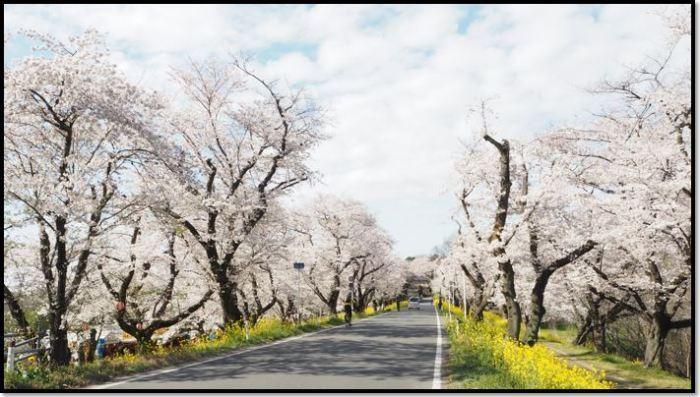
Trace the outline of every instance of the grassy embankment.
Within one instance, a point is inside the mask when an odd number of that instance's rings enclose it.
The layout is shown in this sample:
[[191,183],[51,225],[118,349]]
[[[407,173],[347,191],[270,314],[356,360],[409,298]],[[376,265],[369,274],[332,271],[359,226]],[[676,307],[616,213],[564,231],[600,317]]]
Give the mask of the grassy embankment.
[[465,319],[460,309],[451,307],[452,319],[447,321],[447,328],[450,345],[449,355],[450,387],[464,389],[609,389],[613,387],[613,383],[606,380],[604,373],[585,369],[578,366],[569,366],[566,361],[555,356],[554,352],[542,344],[538,344],[532,347],[518,343],[505,337],[505,320],[494,314],[487,312],[483,321],[477,322],[470,319]]
[[630,360],[615,354],[601,353],[596,352],[592,347],[573,345],[570,341],[574,339],[577,331],[575,327],[544,329],[540,332],[541,342],[554,351],[556,355],[584,368],[594,368],[605,371],[607,378],[615,382],[620,389],[628,388],[655,389],[690,389],[690,379],[685,378],[657,368],[645,368],[642,362]]
[[[343,324],[342,313],[337,317],[327,316],[308,320],[299,324],[283,322],[275,318],[263,318],[254,327],[250,328],[247,337],[244,327],[234,326],[220,332],[217,338],[213,339],[204,338],[196,339],[176,348],[166,348],[158,347],[146,354],[127,354],[82,365],[53,368],[21,362],[13,372],[4,371],[4,389],[63,389],[83,387],[92,384],[103,383],[115,378],[183,363],[281,339]],[[377,315],[372,308],[368,308],[364,313],[354,315],[354,319]],[[388,306],[385,311],[395,310],[396,304]],[[403,307],[408,303],[404,302]]]
[[576,328],[542,329],[540,333],[540,344],[530,347],[504,340],[505,320],[493,313],[486,313],[484,321],[480,324],[470,320],[465,321],[462,312],[457,308],[451,308],[454,320],[448,326],[448,333],[451,344],[450,352],[451,388],[493,389],[604,389],[609,388],[690,389],[690,380],[659,369],[645,368],[642,363],[632,361],[613,354],[598,353],[586,346],[575,346],[570,343],[576,333]]

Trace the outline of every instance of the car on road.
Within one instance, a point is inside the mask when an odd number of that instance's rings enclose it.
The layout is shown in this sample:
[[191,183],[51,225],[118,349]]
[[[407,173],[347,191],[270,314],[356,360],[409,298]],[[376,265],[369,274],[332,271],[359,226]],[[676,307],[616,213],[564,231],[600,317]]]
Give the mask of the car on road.
[[420,306],[421,298],[417,297],[410,297],[409,299],[408,308],[409,310],[412,309],[420,310]]

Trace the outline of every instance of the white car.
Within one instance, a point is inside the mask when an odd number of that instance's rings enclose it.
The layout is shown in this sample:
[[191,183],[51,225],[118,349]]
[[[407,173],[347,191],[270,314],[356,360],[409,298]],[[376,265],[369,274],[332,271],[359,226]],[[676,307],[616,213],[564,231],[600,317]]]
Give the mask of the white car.
[[410,298],[409,299],[408,307],[409,311],[411,309],[421,310],[420,309],[421,298],[417,297],[412,297]]

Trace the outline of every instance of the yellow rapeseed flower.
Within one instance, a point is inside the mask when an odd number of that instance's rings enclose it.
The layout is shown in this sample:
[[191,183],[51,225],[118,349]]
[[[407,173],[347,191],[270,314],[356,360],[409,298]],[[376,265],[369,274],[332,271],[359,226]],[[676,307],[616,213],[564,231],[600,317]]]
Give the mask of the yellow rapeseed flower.
[[[507,337],[505,330],[506,321],[497,315],[486,312],[483,321],[479,322],[470,319],[461,323],[454,320],[448,323],[448,331],[460,347],[471,354],[477,355],[489,365],[504,371],[514,382],[523,388],[540,389],[611,389],[615,384],[606,380],[603,371],[590,371],[577,366],[569,366],[567,362],[557,357],[550,349],[543,345],[526,346]],[[464,318],[460,309],[451,306],[449,309],[459,320]]]

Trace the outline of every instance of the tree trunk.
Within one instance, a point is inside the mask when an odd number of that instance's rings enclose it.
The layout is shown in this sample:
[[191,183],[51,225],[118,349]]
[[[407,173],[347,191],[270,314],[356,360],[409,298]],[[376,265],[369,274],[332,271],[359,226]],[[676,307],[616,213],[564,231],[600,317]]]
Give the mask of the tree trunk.
[[686,367],[685,376],[690,379],[692,377],[691,372],[693,356],[693,351],[694,349],[692,348],[693,344],[691,333],[689,331],[688,336],[688,351],[686,357]]
[[329,309],[329,313],[333,316],[337,315],[337,304],[339,297],[340,291],[336,289],[329,294],[329,297],[327,302],[327,306]]
[[576,336],[573,341],[573,344],[578,345],[583,345],[589,338],[592,328],[591,320],[589,315],[583,323],[578,326],[578,331]]
[[485,304],[481,305],[474,305],[474,309],[472,314],[472,318],[477,321],[482,321],[484,317],[483,314],[484,311],[486,306]]
[[516,299],[516,294],[514,282],[515,275],[510,260],[507,259],[503,261],[499,261],[499,268],[503,276],[501,279],[501,291],[506,301],[507,321],[507,331],[509,337],[515,340],[519,339],[522,315],[520,306]]
[[11,316],[17,323],[21,333],[29,333],[29,324],[19,302],[4,283],[4,299],[9,309]]
[[537,342],[539,331],[543,317],[546,311],[544,307],[544,294],[549,278],[549,273],[544,272],[537,275],[535,283],[531,292],[531,300],[529,320],[527,323],[524,339],[525,343],[531,346]]
[[472,300],[471,305],[468,301],[465,308],[465,314],[470,315],[475,321],[483,321],[483,313],[488,303],[488,301],[491,295],[491,291],[485,291],[486,287],[486,282],[482,274],[477,270],[473,272],[469,271],[465,264],[461,264],[460,267],[472,286],[474,291],[471,300]]
[[279,308],[280,314],[282,321],[286,322],[292,319],[295,309],[294,301],[288,295],[287,299],[287,303],[286,307],[282,300],[277,299],[277,304]]
[[607,323],[604,317],[600,316],[596,316],[595,320],[593,324],[593,343],[596,351],[601,352],[607,352],[606,329]]
[[95,357],[95,352],[97,345],[97,333],[95,329],[93,328],[90,332],[90,337],[88,343],[88,350],[86,356],[86,361],[89,362],[93,362]]
[[500,184],[497,210],[495,216],[492,232],[489,238],[488,242],[498,241],[499,245],[493,250],[493,256],[497,259],[501,277],[501,291],[506,301],[506,305],[508,326],[508,336],[518,341],[521,323],[521,309],[516,299],[515,283],[514,280],[515,276],[511,262],[506,256],[505,248],[501,244],[501,234],[506,224],[511,184],[510,175],[509,141],[505,140],[498,142],[486,133],[483,138],[496,147],[500,155],[500,165],[499,170],[500,180]]
[[663,368],[663,364],[662,359],[666,338],[670,330],[670,328],[667,323],[662,317],[657,315],[652,320],[650,324],[650,328],[647,334],[647,337],[645,350],[644,363],[645,367],[656,367]]
[[224,326],[233,323],[241,322],[243,315],[238,306],[238,299],[235,290],[227,282],[227,285],[222,286],[219,291],[219,296],[223,314],[223,320]]
[[[559,269],[567,265],[576,260],[590,251],[598,244],[594,241],[590,240],[574,250],[543,267],[539,254],[539,239],[536,227],[528,221],[529,239],[530,237],[529,248],[533,267],[535,271],[536,277],[534,285],[531,291],[531,296],[530,315],[526,317],[526,322],[527,326],[525,336],[525,342],[530,346],[534,345],[538,339],[538,335],[542,320],[546,311],[544,305],[544,294],[551,275]],[[527,189],[524,189],[524,193],[527,194]]]
[[358,285],[356,289],[354,299],[355,297],[353,304],[353,308],[355,312],[361,312],[364,310],[365,302],[364,295],[358,281]]
[[52,365],[68,365],[70,361],[70,351],[68,347],[67,330],[63,329],[61,325],[62,321],[62,313],[57,313],[53,311],[49,313],[50,331],[49,344],[50,342],[49,351],[49,358]]
[[138,346],[138,350],[141,354],[152,350],[155,345],[154,341],[152,340],[153,332],[154,330],[145,330],[140,332],[136,332],[134,336],[137,340]]
[[53,299],[50,299],[49,316],[50,341],[49,356],[52,365],[68,365],[70,361],[70,351],[68,347],[67,334],[67,330],[62,327],[63,319],[68,303],[66,297],[67,272],[68,266],[67,252],[65,239],[66,233],[66,222],[63,217],[58,216],[55,221],[56,237],[55,250],[56,254],[55,267],[57,272],[56,277],[57,280]]

